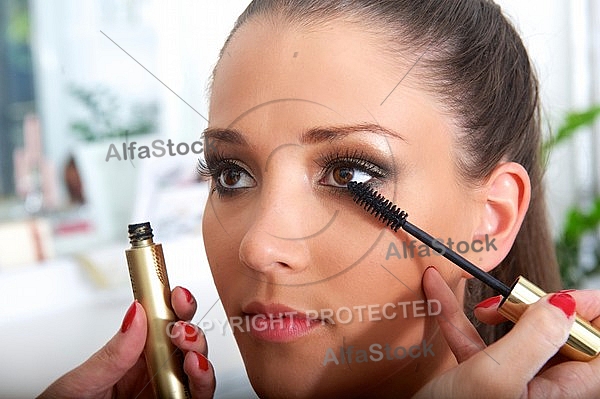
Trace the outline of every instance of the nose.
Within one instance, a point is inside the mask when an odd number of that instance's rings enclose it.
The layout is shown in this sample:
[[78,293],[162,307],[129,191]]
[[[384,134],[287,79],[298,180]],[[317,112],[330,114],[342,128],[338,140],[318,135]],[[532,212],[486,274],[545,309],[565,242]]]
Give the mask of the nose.
[[[271,168],[265,177],[258,193],[250,224],[241,241],[239,251],[239,258],[243,265],[263,274],[294,274],[302,272],[309,266],[311,258],[311,246],[318,237],[311,237],[312,233],[319,230],[318,221],[321,217],[315,203],[311,200],[313,195],[309,178],[295,174],[286,173],[283,168]],[[299,177],[289,177],[295,175]]]

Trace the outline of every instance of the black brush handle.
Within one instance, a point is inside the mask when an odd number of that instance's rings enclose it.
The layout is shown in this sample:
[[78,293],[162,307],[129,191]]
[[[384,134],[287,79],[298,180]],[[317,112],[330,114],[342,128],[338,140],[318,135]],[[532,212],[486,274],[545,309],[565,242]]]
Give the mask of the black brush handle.
[[510,287],[505,284],[486,272],[482,270],[472,263],[446,246],[438,240],[418,227],[407,221],[408,214],[400,209],[393,203],[364,183],[359,183],[352,181],[347,184],[349,190],[353,195],[353,200],[395,232],[401,228],[414,237],[455,264],[499,293],[504,297],[508,297],[511,291]]
[[402,227],[405,231],[429,247],[454,263],[462,269],[467,272],[505,297],[509,296],[511,291],[510,287],[505,284],[481,269],[460,255],[453,251],[442,243],[421,229],[406,220]]

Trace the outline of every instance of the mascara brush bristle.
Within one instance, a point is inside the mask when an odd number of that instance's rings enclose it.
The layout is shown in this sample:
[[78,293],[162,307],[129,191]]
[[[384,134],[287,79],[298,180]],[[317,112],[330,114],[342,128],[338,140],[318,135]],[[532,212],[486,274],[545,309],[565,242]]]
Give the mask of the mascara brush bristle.
[[408,214],[398,208],[390,201],[369,186],[363,183],[359,183],[352,181],[348,183],[347,187],[353,195],[353,200],[359,205],[376,217],[387,226],[396,231],[404,225],[408,216]]

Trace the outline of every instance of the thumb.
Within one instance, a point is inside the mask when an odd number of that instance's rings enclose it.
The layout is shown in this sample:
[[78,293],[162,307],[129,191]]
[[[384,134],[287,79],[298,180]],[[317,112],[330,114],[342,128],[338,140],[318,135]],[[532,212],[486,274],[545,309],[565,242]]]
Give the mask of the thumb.
[[98,351],[82,364],[57,380],[42,394],[39,398],[64,398],[71,397],[75,398],[90,397],[101,394],[111,389],[137,362],[141,355],[146,341],[147,327],[146,316],[143,307],[135,300],[128,310],[123,320],[120,330]]
[[[552,356],[554,356],[567,340],[574,318],[576,303],[571,295],[564,293],[557,293],[546,296],[528,307],[509,333],[499,341],[488,347],[488,353],[501,365],[510,365],[514,372],[513,376],[518,376],[522,381],[511,381],[516,386],[524,386],[533,378]],[[524,362],[514,362],[514,359],[528,359]]]

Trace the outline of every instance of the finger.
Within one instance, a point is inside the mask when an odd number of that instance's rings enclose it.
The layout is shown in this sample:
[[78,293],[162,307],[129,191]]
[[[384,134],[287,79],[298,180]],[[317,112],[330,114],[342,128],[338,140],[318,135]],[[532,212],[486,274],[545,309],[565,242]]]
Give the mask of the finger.
[[205,356],[196,352],[191,351],[186,354],[184,361],[184,370],[188,376],[189,386],[192,397],[196,399],[213,398],[216,385],[214,371],[211,364]]
[[583,290],[567,289],[559,291],[559,293],[567,293],[573,297],[577,303],[576,310],[578,315],[589,322],[598,329],[600,329],[600,291],[596,290]]
[[[577,304],[577,311],[580,316],[589,321],[595,326],[600,328],[600,291],[590,290],[563,290],[559,293],[569,293],[575,300]],[[501,296],[496,296],[487,299],[476,305],[474,312],[477,319],[484,323],[494,325],[508,320],[497,311],[498,305],[502,298]]]
[[499,295],[487,299],[481,302],[475,306],[474,310],[474,314],[477,319],[485,324],[494,325],[507,321],[508,320],[497,311],[498,306],[503,298]]
[[600,291],[594,290],[563,290],[562,293],[567,293],[573,297],[577,303],[577,307],[576,309],[579,316],[591,322],[595,326],[600,328]]
[[[482,363],[479,371],[489,373],[499,372],[497,366],[510,368],[511,381],[506,382],[516,388],[525,386],[535,376],[551,357],[555,355],[567,340],[569,332],[574,320],[574,314],[576,303],[572,296],[566,293],[558,293],[545,296],[537,302],[529,306],[509,333],[499,341],[489,346],[487,352],[496,364]],[[526,359],[526,361],[515,362],[514,359]]]
[[593,398],[597,397],[600,390],[600,357],[589,362],[571,362],[559,364],[554,367],[549,368],[543,372],[529,384],[529,393],[531,398],[542,397],[549,399],[570,398]]
[[485,344],[474,327],[465,315],[462,306],[460,306],[454,293],[446,283],[437,270],[433,267],[429,267],[425,272],[423,276],[423,287],[425,294],[429,300],[434,299],[438,300],[441,305],[441,313],[436,317],[441,330],[449,346],[459,363],[463,362],[486,347]]
[[203,354],[205,357],[208,356],[208,345],[203,331],[197,326],[191,323],[180,321],[174,325],[171,331],[171,336],[172,342],[184,352],[193,351]]
[[171,298],[171,302],[174,310],[178,318],[182,320],[188,321],[192,319],[196,311],[197,307],[197,303],[194,297],[189,290],[183,287],[177,286],[172,291]]
[[90,397],[108,391],[136,364],[142,353],[146,339],[146,317],[143,307],[135,300],[128,310],[123,320],[121,328],[108,343],[81,365],[57,380],[40,396],[42,398],[67,397],[78,398]]

